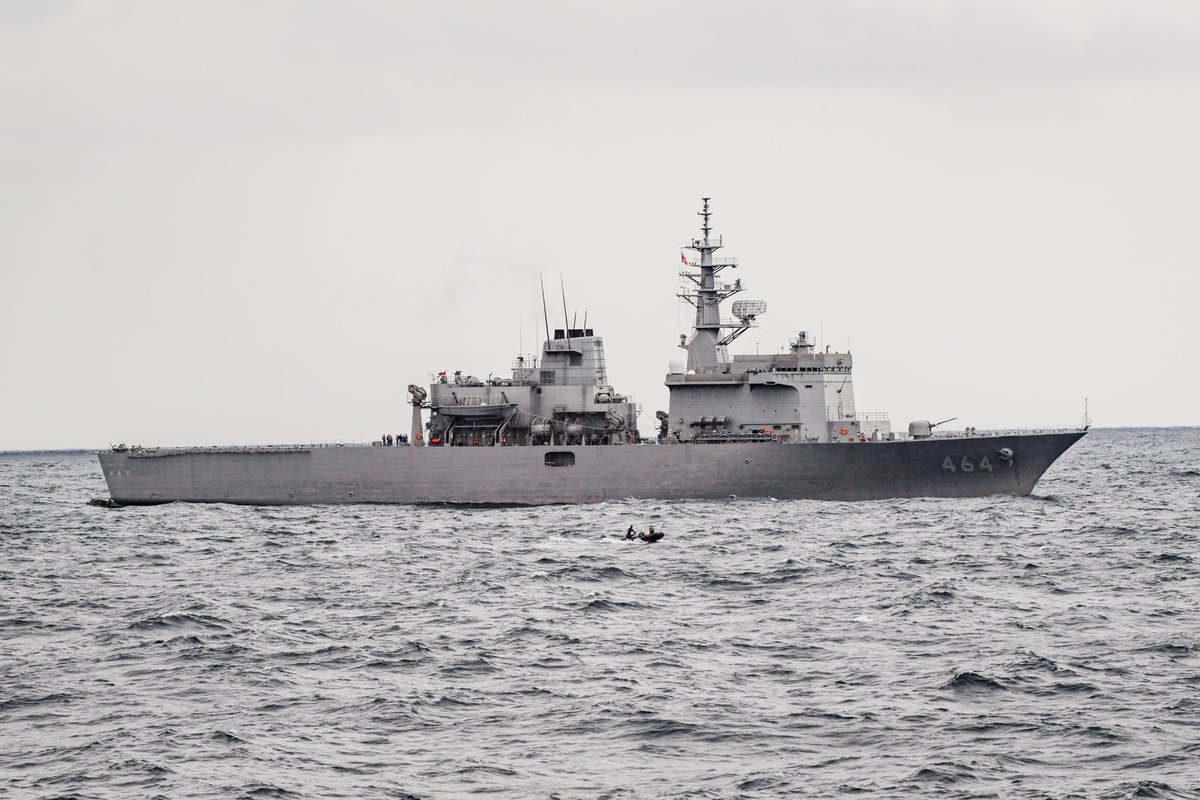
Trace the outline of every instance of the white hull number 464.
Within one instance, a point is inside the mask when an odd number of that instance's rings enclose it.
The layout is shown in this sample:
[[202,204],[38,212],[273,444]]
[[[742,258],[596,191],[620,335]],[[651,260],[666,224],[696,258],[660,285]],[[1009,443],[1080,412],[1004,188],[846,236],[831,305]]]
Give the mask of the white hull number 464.
[[953,472],[961,471],[964,472],[972,472],[977,469],[990,472],[993,472],[993,465],[986,454],[979,460],[978,465],[974,464],[968,457],[963,456],[960,461],[956,463],[952,457],[946,456],[942,465],[943,469]]

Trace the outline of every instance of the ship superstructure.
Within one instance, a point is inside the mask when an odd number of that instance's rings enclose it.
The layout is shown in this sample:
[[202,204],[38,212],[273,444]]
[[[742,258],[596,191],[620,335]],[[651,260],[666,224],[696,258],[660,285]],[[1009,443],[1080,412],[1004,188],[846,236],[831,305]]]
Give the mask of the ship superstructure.
[[728,345],[753,326],[766,309],[765,301],[744,300],[732,302],[733,319],[721,319],[721,302],[744,290],[741,281],[719,282],[720,271],[738,266],[737,259],[716,259],[713,254],[724,246],[722,239],[712,237],[710,198],[703,198],[701,237],[685,246],[699,255],[688,261],[680,276],[694,284],[694,291],[680,295],[696,308],[694,330],[680,345],[687,353],[686,368],[675,369],[665,378],[670,395],[669,412],[659,415],[661,442],[721,443],[735,441],[776,441],[794,443],[877,441],[894,438],[886,413],[857,414],[854,401],[851,353],[817,352],[806,331],[798,332],[786,353],[729,356]]
[[[637,444],[637,404],[615,391],[608,381],[602,339],[590,328],[562,328],[544,342],[540,361],[518,357],[509,378],[483,380],[457,372],[451,378],[442,372],[429,389],[428,445],[436,447],[566,445],[590,446]],[[422,437],[412,436],[409,443],[418,444]]]

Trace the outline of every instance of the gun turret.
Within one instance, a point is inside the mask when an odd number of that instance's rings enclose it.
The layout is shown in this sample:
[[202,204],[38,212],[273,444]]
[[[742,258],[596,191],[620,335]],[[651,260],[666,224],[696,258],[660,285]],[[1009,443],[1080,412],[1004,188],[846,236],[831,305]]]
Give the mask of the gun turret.
[[934,423],[932,423],[927,420],[918,420],[909,423],[909,437],[916,439],[920,439],[929,438],[932,434],[932,429],[938,426],[955,420],[958,417],[954,417]]

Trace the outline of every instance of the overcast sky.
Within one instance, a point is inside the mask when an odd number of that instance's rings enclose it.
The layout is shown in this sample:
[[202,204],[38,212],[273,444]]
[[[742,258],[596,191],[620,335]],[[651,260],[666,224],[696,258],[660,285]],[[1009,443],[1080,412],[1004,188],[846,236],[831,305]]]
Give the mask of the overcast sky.
[[442,369],[505,376],[518,352],[537,353],[541,327],[538,275],[605,339],[610,382],[642,403],[645,432],[668,400],[661,381],[692,316],[676,299],[680,244],[696,234],[699,196],[713,197],[714,222],[750,298],[767,300],[768,315],[738,342],[745,351],[776,351],[801,329],[854,356],[858,410],[890,412],[897,430],[916,418],[960,417],[956,425],[1029,427],[1078,423],[1086,397],[1098,426],[1183,425],[1200,423],[1195,349],[1200,345],[1200,4],[1193,2],[854,2],[251,2],[5,2],[0,12],[0,449],[369,439],[408,428],[404,389]]

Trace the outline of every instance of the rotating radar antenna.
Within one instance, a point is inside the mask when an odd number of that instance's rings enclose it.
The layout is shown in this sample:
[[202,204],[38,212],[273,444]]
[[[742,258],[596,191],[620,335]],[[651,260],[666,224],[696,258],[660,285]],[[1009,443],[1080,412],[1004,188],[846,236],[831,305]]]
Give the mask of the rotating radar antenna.
[[732,314],[739,321],[735,324],[726,323],[723,327],[732,327],[731,331],[718,342],[719,347],[727,345],[751,327],[756,327],[756,317],[766,312],[767,305],[765,301],[759,300],[739,300],[732,303]]
[[767,305],[765,301],[759,300],[737,300],[732,305],[732,311],[733,315],[745,324],[753,321],[756,317],[765,313],[767,309]]

